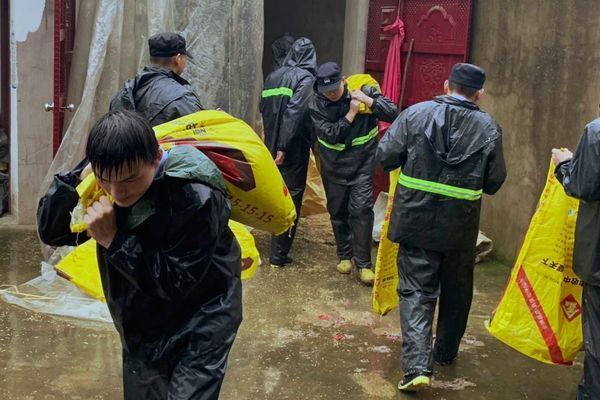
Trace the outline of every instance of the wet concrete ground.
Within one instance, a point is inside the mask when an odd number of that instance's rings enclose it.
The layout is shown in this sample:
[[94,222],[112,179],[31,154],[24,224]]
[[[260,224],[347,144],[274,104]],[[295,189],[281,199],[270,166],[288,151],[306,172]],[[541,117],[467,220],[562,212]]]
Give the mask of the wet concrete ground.
[[[371,291],[357,282],[355,274],[350,277],[336,274],[333,238],[327,219],[320,216],[302,222],[292,255],[297,262],[288,268],[273,270],[265,263],[253,280],[245,281],[244,294],[245,318],[230,357],[229,371],[220,397],[225,400],[268,399],[447,399],[539,399],[574,400],[576,386],[581,373],[581,362],[570,368],[544,365],[508,348],[486,332],[483,323],[496,305],[509,273],[508,267],[491,261],[476,266],[476,291],[471,317],[459,360],[454,366],[438,368],[432,388],[413,396],[400,394],[395,387],[402,374],[399,365],[401,341],[397,311],[381,317],[371,312]],[[121,383],[120,344],[112,326],[53,317],[34,313],[0,301],[0,399],[81,399],[112,400],[122,398]],[[38,275],[41,256],[35,232],[3,229],[0,233],[0,284],[20,284]],[[268,248],[268,235],[257,233],[257,242],[265,261]]]

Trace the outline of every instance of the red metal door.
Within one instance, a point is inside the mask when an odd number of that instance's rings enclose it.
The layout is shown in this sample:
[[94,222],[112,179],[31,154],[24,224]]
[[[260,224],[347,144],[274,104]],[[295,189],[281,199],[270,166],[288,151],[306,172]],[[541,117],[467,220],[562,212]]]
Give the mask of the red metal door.
[[[397,15],[404,21],[405,39],[402,48],[402,71],[404,71],[410,42],[414,39],[413,51],[408,68],[404,98],[402,108],[427,100],[443,92],[443,82],[447,79],[451,66],[458,62],[465,62],[468,58],[471,20],[473,0],[370,0],[365,70],[379,80],[382,78],[386,57],[391,36],[382,29],[386,26],[393,23]],[[376,170],[375,183],[375,197],[381,191],[387,191],[389,186],[386,174]]]
[[54,77],[53,104],[45,106],[47,111],[53,111],[53,155],[55,155],[61,143],[63,132],[64,113],[68,110],[73,111],[74,106],[65,104],[68,90],[68,80],[74,45],[75,21],[75,0],[54,0]]

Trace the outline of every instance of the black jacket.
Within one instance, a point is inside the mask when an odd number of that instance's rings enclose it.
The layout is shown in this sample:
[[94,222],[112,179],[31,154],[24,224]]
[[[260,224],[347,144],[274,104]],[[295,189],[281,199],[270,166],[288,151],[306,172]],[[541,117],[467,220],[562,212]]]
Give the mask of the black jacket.
[[375,158],[378,140],[378,119],[391,123],[397,115],[397,106],[390,100],[369,86],[364,86],[363,91],[374,99],[370,114],[357,114],[353,122],[349,122],[345,117],[349,110],[351,98],[347,89],[340,101],[332,102],[321,94],[315,94],[310,109],[312,121],[316,132],[319,144],[319,155],[321,162],[321,172],[324,178],[340,184],[350,184],[373,174],[375,165]]
[[[160,168],[149,190],[136,204],[128,208],[115,207],[119,231],[108,249],[97,246],[98,263],[105,297],[124,349],[124,373],[135,373],[135,366],[141,362],[166,371],[165,380],[185,377],[171,377],[172,367],[187,354],[214,348],[235,334],[242,318],[240,249],[228,225],[230,208],[221,174],[213,163],[195,148],[185,146],[172,149],[166,161]],[[55,245],[74,245],[86,238],[66,234],[70,219],[68,212],[78,200],[74,187],[80,182],[76,175],[63,174],[58,185],[54,182],[48,194],[41,199],[38,209],[38,230],[44,243]],[[133,393],[126,398],[139,398]],[[189,389],[193,394],[193,383]],[[188,375],[188,381],[194,378]]]
[[283,66],[268,75],[264,84],[260,106],[265,132],[265,143],[274,157],[278,150],[286,151],[286,160],[292,161],[295,155],[294,151],[310,147],[311,140],[310,135],[308,106],[313,93],[314,75],[317,64],[315,49],[311,41],[305,38],[300,38],[294,44],[283,63]]
[[187,81],[170,70],[159,66],[150,65],[145,67],[135,78],[126,81],[123,88],[114,95],[110,104],[110,111],[123,109],[138,112],[152,127],[198,111],[203,110],[203,106]]
[[488,114],[480,110],[476,104],[449,96],[441,96],[429,101],[417,104],[405,110],[391,126],[379,144],[378,159],[386,172],[402,167],[400,180],[396,189],[388,236],[391,241],[437,251],[474,248],[478,232],[482,191],[488,195],[497,192],[505,180],[506,172],[502,149],[501,128]]
[[567,194],[581,200],[579,208],[575,235],[574,256],[574,270],[585,283],[600,287],[600,117],[587,125],[580,140],[572,160],[560,164],[556,170],[556,177],[563,185]]

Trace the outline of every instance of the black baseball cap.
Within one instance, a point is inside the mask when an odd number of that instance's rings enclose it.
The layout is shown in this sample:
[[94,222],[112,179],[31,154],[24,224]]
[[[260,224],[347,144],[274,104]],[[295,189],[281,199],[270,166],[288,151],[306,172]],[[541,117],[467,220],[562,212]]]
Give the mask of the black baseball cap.
[[452,67],[448,81],[456,84],[478,90],[483,88],[486,78],[485,71],[480,67],[476,65],[467,63],[457,63]]
[[328,62],[323,64],[318,68],[316,76],[317,90],[320,93],[331,91],[337,89],[342,78],[341,71],[337,63],[333,62]]
[[165,58],[174,56],[178,54],[184,54],[191,59],[193,58],[186,48],[186,41],[184,37],[176,33],[170,32],[162,32],[164,33],[159,33],[152,36],[148,39],[149,51],[151,57]]

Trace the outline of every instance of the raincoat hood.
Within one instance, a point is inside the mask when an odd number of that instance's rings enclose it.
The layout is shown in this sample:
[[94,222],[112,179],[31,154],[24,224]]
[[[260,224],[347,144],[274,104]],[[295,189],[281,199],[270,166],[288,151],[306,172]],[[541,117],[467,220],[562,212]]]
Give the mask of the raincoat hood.
[[285,34],[281,36],[274,40],[271,46],[273,58],[273,71],[283,66],[283,62],[285,59],[295,40],[289,33],[285,33]]
[[308,71],[315,76],[317,67],[317,62],[316,51],[312,41],[306,38],[299,38],[294,43],[283,63],[284,66],[295,67],[301,68]]
[[[455,165],[459,164],[499,137],[500,134],[491,118],[470,118],[469,116],[474,110],[484,116],[488,116],[474,103],[467,100],[462,100],[449,95],[435,97],[433,101],[439,105],[435,110],[425,127],[424,131],[437,158],[449,165]],[[490,135],[489,131],[497,131]]]

